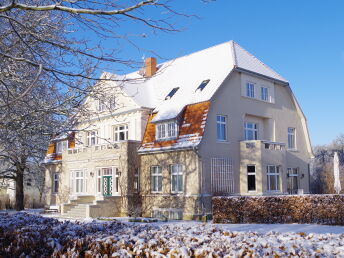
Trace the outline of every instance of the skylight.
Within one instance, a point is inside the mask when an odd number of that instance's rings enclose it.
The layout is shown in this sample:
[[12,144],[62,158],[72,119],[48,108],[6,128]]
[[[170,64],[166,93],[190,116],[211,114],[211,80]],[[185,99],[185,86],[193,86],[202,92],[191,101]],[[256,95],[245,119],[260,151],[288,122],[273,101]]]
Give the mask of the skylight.
[[177,88],[173,88],[170,92],[165,98],[165,100],[167,100],[173,97],[174,94],[178,91],[179,87],[175,87]]
[[198,87],[196,90],[197,91],[202,91],[206,86],[209,82],[211,80],[207,79],[209,80],[204,80]]

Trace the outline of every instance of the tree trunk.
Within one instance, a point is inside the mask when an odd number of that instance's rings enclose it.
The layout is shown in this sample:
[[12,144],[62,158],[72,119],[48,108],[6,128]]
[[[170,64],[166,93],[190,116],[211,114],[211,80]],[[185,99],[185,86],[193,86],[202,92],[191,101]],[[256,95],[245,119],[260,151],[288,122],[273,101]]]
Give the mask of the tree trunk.
[[24,209],[24,175],[23,171],[18,171],[16,176],[15,183],[15,189],[16,193],[15,198],[15,208],[18,212],[19,211]]

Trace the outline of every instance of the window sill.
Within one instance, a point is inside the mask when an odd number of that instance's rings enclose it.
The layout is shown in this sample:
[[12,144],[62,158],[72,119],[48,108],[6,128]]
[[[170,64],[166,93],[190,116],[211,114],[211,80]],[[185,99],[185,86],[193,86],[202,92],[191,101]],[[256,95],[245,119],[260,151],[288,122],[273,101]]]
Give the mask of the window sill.
[[288,151],[293,152],[298,152],[298,149],[287,149]]
[[230,144],[231,143],[227,140],[216,140],[217,144],[218,143]]
[[164,192],[160,191],[151,191],[151,194],[162,194]]

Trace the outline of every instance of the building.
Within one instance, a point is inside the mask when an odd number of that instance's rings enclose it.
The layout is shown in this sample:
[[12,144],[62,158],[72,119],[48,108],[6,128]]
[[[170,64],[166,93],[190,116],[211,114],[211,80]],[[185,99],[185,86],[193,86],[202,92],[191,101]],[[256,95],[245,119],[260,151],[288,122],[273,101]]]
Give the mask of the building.
[[[129,124],[130,131],[128,140],[120,141],[115,137],[108,136],[122,112],[117,110],[110,116],[105,116],[107,131],[101,131],[103,127],[97,118],[95,138],[107,138],[112,144],[125,145],[135,140],[134,148],[139,146],[138,152],[129,152],[119,155],[117,150],[106,151],[110,156],[101,155],[102,161],[93,162],[95,155],[84,157],[86,150],[92,151],[101,143],[82,145],[62,152],[61,173],[70,178],[67,186],[74,182],[73,171],[86,171],[83,175],[88,183],[87,193],[104,198],[104,189],[96,193],[97,185],[105,184],[107,174],[97,174],[98,169],[112,167],[116,169],[120,166],[116,162],[112,163],[108,161],[117,155],[126,160],[136,160],[125,165],[136,164],[132,172],[128,172],[126,167],[118,169],[131,181],[139,182],[139,193],[134,199],[139,199],[140,209],[144,216],[164,216],[177,219],[193,219],[211,212],[211,198],[215,195],[256,195],[309,193],[309,166],[312,156],[312,151],[305,117],[293,94],[288,81],[264,64],[233,41],[225,43],[157,65],[154,57],[146,60],[144,73],[140,71],[115,78],[126,78],[120,90],[126,99],[123,104],[127,121],[136,116],[135,125]],[[119,196],[133,196],[131,190],[127,193],[119,193]],[[114,183],[116,176],[113,172],[111,179]],[[87,130],[86,136],[93,138]],[[116,202],[117,209],[122,205]],[[81,165],[81,160],[88,160]],[[125,127],[127,122],[121,122]],[[94,207],[101,207],[95,203]]]

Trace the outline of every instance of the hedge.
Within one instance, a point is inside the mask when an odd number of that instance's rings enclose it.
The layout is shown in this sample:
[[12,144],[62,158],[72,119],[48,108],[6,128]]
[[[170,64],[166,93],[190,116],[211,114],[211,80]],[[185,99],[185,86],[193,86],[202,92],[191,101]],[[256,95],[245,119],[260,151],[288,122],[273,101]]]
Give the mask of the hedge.
[[278,196],[260,196],[254,197],[250,196],[222,197],[213,197],[212,203],[213,205],[213,222],[216,223],[305,223],[333,225],[344,225],[344,195],[282,195]]

